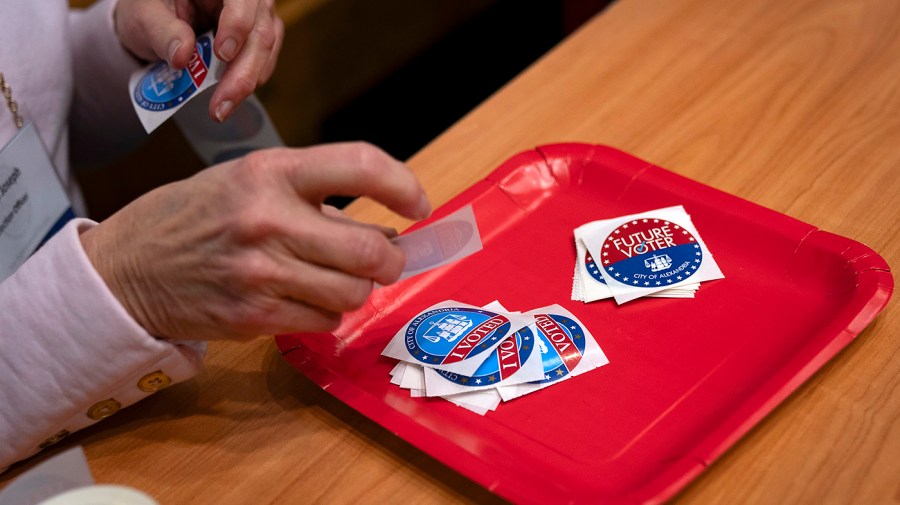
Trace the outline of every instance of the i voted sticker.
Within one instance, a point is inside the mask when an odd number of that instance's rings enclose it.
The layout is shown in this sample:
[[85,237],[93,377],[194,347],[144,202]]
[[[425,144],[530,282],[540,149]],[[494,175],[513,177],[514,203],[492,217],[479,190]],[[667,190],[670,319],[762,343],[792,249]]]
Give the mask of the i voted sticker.
[[214,39],[212,31],[197,37],[196,45],[187,66],[182,69],[176,69],[163,62],[150,65],[132,74],[129,80],[129,91],[133,107],[146,131],[150,133],[163,123],[190,101],[215,84],[225,67],[212,52]]
[[554,382],[563,378],[572,373],[581,361],[585,352],[585,332],[582,326],[573,319],[565,316],[552,314],[535,314],[535,324],[539,331],[537,343],[541,354],[544,372],[544,377],[538,382],[543,383]]
[[541,361],[542,377],[528,383],[497,387],[501,397],[506,401],[534,392],[607,364],[609,361],[589,330],[572,314],[558,304],[525,313],[533,317],[534,322],[531,326],[536,332],[535,340]]
[[211,35],[205,35],[197,38],[195,50],[186,68],[182,69],[174,69],[165,62],[159,62],[146,71],[134,88],[134,100],[137,105],[144,109],[151,111],[165,111],[181,105],[199,89],[209,76],[209,71],[213,56]]
[[607,275],[619,282],[640,288],[654,288],[683,281],[692,276],[698,269],[702,261],[702,250],[691,232],[679,225],[662,219],[651,219],[645,218],[630,221],[614,229],[603,243],[602,250],[602,265]]
[[527,324],[527,319],[520,315],[500,313],[448,300],[419,313],[397,333],[382,353],[386,356],[451,372],[470,375],[482,364],[501,343],[506,336],[514,333]]
[[[506,337],[490,356],[486,358],[474,373],[468,376],[441,370],[436,371],[426,370],[426,389],[429,396],[439,396],[464,392],[474,389],[493,388],[505,384],[517,384],[541,379],[543,369],[539,357],[534,353],[535,345],[535,334],[530,327],[525,327],[514,334]],[[450,383],[437,383],[431,374],[435,374],[442,380]],[[530,361],[533,355],[536,359]]]
[[413,320],[407,328],[406,344],[411,355],[423,364],[435,365],[450,364],[473,358],[486,351],[494,342],[498,343],[510,330],[510,321],[506,316],[481,309],[473,309],[458,307],[451,307],[429,311]]

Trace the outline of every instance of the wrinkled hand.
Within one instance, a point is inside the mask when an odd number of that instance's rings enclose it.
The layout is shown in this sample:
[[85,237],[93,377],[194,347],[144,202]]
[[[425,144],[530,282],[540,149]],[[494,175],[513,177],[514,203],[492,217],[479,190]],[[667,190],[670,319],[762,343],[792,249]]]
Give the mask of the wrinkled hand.
[[149,192],[105,221],[80,235],[85,251],[102,278],[129,313],[152,335],[176,339],[248,338],[262,334],[331,330],[340,323],[341,313],[359,308],[369,296],[374,282],[387,285],[399,278],[406,256],[378,227],[357,223],[321,206],[327,195],[366,195],[408,218],[421,219],[431,213],[429,203],[413,174],[401,163],[369,144],[349,143],[298,149],[268,149],[210,168],[190,178]]
[[284,25],[274,12],[274,0],[119,0],[115,13],[116,32],[123,46],[138,57],[152,61],[163,59],[175,68],[181,69],[187,65],[196,43],[194,28],[203,31],[217,27],[214,50],[218,57],[229,64],[210,100],[210,117],[223,122],[238,104],[253,92],[255,88],[267,81],[274,70],[284,35]]

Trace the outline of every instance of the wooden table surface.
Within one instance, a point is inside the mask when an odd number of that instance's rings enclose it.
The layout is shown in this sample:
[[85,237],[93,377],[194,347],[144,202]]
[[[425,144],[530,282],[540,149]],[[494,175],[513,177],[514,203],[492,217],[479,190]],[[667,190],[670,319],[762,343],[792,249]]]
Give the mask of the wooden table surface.
[[[897,267],[900,256],[900,1],[886,0],[620,0],[410,160],[436,206],[484,176],[512,154],[547,142],[576,141],[608,144],[696,180],[869,245]],[[122,484],[145,490],[164,504],[199,503],[391,502],[442,503],[450,501],[492,502],[498,499],[336,400],[286,365],[269,338],[246,344],[211,344],[206,370],[194,380],[164,391],[65,441],[63,448],[82,443],[97,481]],[[900,312],[895,301],[858,338],[674,499],[681,503],[900,503]],[[358,201],[349,211],[354,217],[404,228],[407,224],[374,205]],[[15,467],[2,477],[3,483],[45,458],[46,454]]]

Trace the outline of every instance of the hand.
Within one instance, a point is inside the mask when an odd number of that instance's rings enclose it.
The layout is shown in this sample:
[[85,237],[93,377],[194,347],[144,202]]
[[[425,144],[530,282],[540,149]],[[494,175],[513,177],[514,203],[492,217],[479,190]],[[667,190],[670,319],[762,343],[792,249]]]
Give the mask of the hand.
[[123,46],[137,56],[147,60],[165,60],[175,68],[181,69],[187,65],[196,43],[194,29],[206,30],[214,27],[214,21],[219,20],[213,49],[218,57],[229,64],[210,100],[210,117],[223,122],[239,103],[252,93],[254,89],[267,81],[274,70],[284,35],[284,25],[274,12],[274,0],[119,0],[115,13],[116,32]]
[[329,195],[367,195],[402,215],[417,220],[428,216],[431,207],[413,174],[402,164],[369,144],[329,144],[305,149],[277,149],[261,151],[210,168],[186,180],[164,186],[141,197],[105,221],[81,235],[82,244],[92,264],[127,311],[152,335],[177,339],[247,338],[258,335],[302,331],[327,331],[339,325],[342,313],[362,306],[376,282],[387,285],[399,278],[406,256],[378,227],[360,224],[322,208],[322,200]]

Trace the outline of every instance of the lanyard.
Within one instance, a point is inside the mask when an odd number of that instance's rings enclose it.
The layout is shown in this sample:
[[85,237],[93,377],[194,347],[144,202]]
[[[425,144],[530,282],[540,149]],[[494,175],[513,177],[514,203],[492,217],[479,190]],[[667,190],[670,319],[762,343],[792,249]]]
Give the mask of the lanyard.
[[9,84],[1,72],[0,73],[0,90],[7,103],[9,109],[13,116],[16,125],[19,130],[25,125],[21,114],[20,116],[17,102],[12,99],[12,92]]

